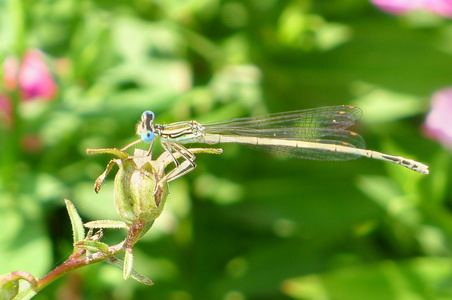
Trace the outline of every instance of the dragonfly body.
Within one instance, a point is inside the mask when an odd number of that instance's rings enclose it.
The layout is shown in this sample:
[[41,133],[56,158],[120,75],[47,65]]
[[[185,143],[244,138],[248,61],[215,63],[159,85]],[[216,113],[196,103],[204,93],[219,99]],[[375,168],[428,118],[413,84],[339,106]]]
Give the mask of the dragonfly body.
[[137,133],[143,141],[153,143],[156,135],[160,137],[163,148],[171,153],[178,152],[194,166],[194,155],[180,144],[199,143],[211,144],[228,143],[235,143],[251,145],[276,154],[299,158],[319,160],[348,160],[360,157],[366,157],[391,162],[423,174],[428,174],[428,166],[413,160],[365,149],[365,143],[360,135],[347,129],[362,115],[361,110],[354,106],[344,105],[273,114],[260,117],[242,118],[221,121],[204,124],[193,121],[179,122],[166,125],[153,124],[154,116],[153,112],[147,111],[142,114],[142,119],[137,128]]

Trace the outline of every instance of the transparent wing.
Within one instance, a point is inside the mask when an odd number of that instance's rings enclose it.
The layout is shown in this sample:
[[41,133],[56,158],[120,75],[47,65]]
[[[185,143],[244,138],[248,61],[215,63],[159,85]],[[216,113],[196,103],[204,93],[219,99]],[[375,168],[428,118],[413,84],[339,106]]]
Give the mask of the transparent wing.
[[202,125],[210,132],[215,133],[216,130],[223,131],[226,127],[233,130],[247,128],[261,129],[266,128],[297,127],[312,128],[327,128],[344,129],[349,127],[355,123],[355,121],[361,117],[362,111],[357,107],[346,105],[340,106],[333,106],[279,113],[271,114],[258,117],[252,117],[232,119],[219,121],[208,123]]
[[[206,133],[244,136],[306,141],[322,144],[334,144],[365,149],[365,142],[361,136],[353,132],[346,129],[355,123],[356,120],[362,115],[362,111],[358,107],[344,105],[340,106],[326,107],[304,110],[273,114],[266,116],[234,119],[214,122],[203,125]],[[253,145],[253,147],[268,152],[279,155],[314,160],[346,160],[355,159],[361,156],[353,154],[336,152],[328,150],[315,148],[301,148],[277,146]]]

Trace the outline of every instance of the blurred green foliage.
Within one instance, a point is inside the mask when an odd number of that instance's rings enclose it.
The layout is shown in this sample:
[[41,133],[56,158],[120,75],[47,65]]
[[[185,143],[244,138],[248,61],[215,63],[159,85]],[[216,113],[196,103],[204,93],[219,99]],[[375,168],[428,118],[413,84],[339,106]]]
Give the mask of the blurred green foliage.
[[[378,11],[366,1],[260,0],[137,0],[133,1],[71,0],[40,1],[0,0],[0,61],[11,55],[21,56],[29,48],[41,48],[58,83],[58,96],[52,101],[21,101],[18,93],[9,94],[16,104],[14,127],[2,129],[1,147],[0,218],[0,274],[20,269],[41,277],[71,254],[71,230],[63,199],[71,199],[85,220],[120,219],[113,206],[112,175],[98,196],[93,192],[93,183],[111,157],[87,157],[85,148],[121,147],[136,138],[134,127],[144,109],[154,110],[158,124],[193,119],[203,122],[236,117],[330,105],[349,104],[360,106],[365,114],[355,129],[365,137],[369,148],[415,159],[430,165],[431,175],[424,176],[391,164],[365,159],[347,162],[315,162],[274,157],[236,145],[225,145],[221,156],[197,155],[198,169],[172,183],[166,209],[148,234],[134,249],[136,269],[155,281],[153,288],[123,279],[120,271],[104,263],[72,272],[43,291],[37,299],[189,299],[452,299],[452,227],[450,177],[450,153],[421,135],[421,125],[433,91],[452,84],[452,21],[421,13],[397,17]],[[118,241],[124,236],[113,230],[106,232],[107,240]],[[25,143],[31,137],[36,144]]]

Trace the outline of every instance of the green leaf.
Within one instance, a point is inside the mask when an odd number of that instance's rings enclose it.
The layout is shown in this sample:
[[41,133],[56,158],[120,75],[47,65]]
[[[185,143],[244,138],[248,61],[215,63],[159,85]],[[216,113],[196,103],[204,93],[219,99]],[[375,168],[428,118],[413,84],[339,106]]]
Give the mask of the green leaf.
[[34,290],[30,288],[20,292],[19,293],[14,299],[15,300],[27,300],[32,298],[38,293],[34,291]]
[[[141,274],[132,268],[130,275],[131,278],[143,284],[151,286],[154,285],[153,281],[145,276]],[[116,267],[122,270],[124,269],[124,261],[115,257],[111,257],[107,262]]]
[[125,279],[126,279],[131,276],[130,275],[133,268],[133,257],[132,250],[130,249],[126,249],[124,258],[123,277]]
[[91,252],[95,252],[108,253],[109,251],[109,246],[106,244],[101,242],[90,240],[84,240],[76,243],[76,247],[85,249],[86,250]]
[[129,226],[125,222],[121,221],[111,220],[94,220],[96,221],[91,221],[84,224],[85,228],[92,228],[96,229],[100,228],[119,229],[124,229],[128,230]]
[[[37,293],[38,285],[37,279],[29,273],[24,271],[15,271],[0,277],[0,299],[4,299],[7,300],[11,299],[20,300],[31,299]],[[21,279],[27,282],[25,286],[20,287],[19,281]]]
[[14,280],[10,281],[0,284],[0,299],[11,300],[9,299],[14,299],[14,297],[18,294],[19,288],[19,284],[18,280]]
[[70,200],[65,199],[65,202],[71,222],[73,235],[73,240],[74,244],[78,242],[83,240],[85,237],[85,233],[82,220],[73,204]]

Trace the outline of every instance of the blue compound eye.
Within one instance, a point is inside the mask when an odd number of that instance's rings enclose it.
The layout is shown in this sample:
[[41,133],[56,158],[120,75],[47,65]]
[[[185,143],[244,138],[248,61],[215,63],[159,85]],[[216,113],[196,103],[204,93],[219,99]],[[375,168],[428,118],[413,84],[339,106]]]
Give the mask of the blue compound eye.
[[143,112],[141,118],[142,121],[144,121],[152,123],[154,119],[154,115],[155,116],[153,112],[148,110],[148,111]]
[[153,132],[149,131],[146,132],[141,134],[141,138],[144,142],[149,143],[153,141],[155,136]]
[[[144,111],[141,117],[142,126],[148,131],[153,131],[152,128],[152,124],[155,116],[153,112],[151,111]],[[144,140],[143,136],[142,139]],[[153,137],[152,138],[153,140]]]

